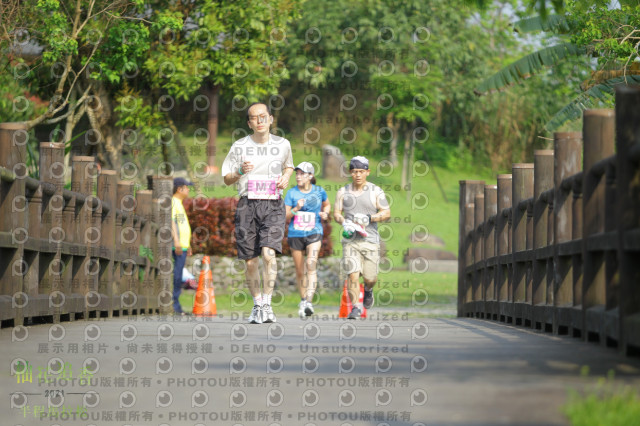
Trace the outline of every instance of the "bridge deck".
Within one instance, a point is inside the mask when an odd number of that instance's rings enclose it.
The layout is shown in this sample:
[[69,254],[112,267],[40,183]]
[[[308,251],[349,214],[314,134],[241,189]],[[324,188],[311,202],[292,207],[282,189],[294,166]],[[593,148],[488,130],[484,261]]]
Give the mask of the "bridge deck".
[[[1,381],[4,425],[89,425],[174,425],[253,424],[411,425],[418,423],[446,425],[489,424],[547,425],[568,423],[559,409],[566,401],[568,389],[588,389],[612,369],[618,382],[640,383],[640,359],[620,357],[616,351],[569,338],[473,319],[409,319],[376,317],[375,308],[370,319],[353,321],[322,317],[306,320],[283,318],[275,325],[247,325],[237,318],[189,319],[174,322],[171,317],[137,317],[29,326],[27,337],[10,329],[0,329],[0,356],[4,372]],[[74,412],[66,417],[34,419],[34,411],[47,410],[48,402]],[[12,366],[22,372],[19,358],[32,367],[32,382],[16,383],[29,375],[7,376]],[[86,409],[88,419],[73,421],[74,415],[84,403],[96,406]],[[93,374],[88,386],[80,377],[84,364]],[[50,363],[57,376],[37,377]],[[580,367],[589,366],[590,376],[581,376]],[[68,364],[66,373],[55,358]],[[64,401],[57,393],[64,390]]]

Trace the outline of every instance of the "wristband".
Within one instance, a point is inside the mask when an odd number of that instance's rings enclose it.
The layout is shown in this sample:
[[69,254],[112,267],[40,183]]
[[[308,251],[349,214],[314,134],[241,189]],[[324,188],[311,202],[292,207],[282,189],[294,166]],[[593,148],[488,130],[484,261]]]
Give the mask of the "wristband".
[[238,170],[238,174],[241,176],[244,174],[242,170],[242,166],[239,166]]
[[370,223],[372,222],[372,216],[369,214],[367,214],[367,217]]
[[292,209],[291,212],[293,215],[294,217],[297,213],[297,211],[296,211]]

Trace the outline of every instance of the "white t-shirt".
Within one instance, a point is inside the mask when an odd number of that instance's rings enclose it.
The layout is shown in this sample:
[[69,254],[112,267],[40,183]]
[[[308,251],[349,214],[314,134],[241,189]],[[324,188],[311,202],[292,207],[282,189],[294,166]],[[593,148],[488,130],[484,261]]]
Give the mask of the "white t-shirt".
[[239,196],[243,196],[248,194],[248,183],[250,178],[269,179],[276,179],[282,175],[285,169],[294,167],[290,143],[287,139],[274,135],[270,134],[268,142],[262,143],[256,143],[249,135],[234,142],[223,163],[221,174],[225,176],[230,173],[238,170],[243,161],[250,161],[254,167],[252,171],[244,175],[242,175],[236,184]]

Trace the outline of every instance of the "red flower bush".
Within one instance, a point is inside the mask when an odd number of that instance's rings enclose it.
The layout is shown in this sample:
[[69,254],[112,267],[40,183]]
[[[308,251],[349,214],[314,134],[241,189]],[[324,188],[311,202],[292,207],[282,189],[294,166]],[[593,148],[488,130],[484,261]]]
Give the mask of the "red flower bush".
[[[191,244],[194,254],[199,253],[207,255],[214,255],[232,257],[237,256],[235,233],[235,214],[238,201],[236,197],[216,198],[197,197],[199,198],[186,198],[183,202],[193,234]],[[330,221],[323,221],[323,236],[322,245],[319,257],[332,256],[331,225]],[[288,221],[283,242],[283,255],[290,255],[290,249],[287,242]]]

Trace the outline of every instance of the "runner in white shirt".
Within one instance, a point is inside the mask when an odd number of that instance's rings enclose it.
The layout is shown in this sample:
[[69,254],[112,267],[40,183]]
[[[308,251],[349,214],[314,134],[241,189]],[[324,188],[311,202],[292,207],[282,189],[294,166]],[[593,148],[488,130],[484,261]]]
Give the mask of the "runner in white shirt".
[[[249,317],[249,323],[275,322],[276,318],[271,307],[271,298],[277,274],[276,252],[281,253],[285,226],[285,208],[282,193],[289,183],[293,170],[293,162],[290,143],[287,139],[270,134],[269,129],[274,119],[265,103],[254,103],[247,110],[247,122],[253,133],[234,142],[222,165],[222,174],[226,185],[236,184],[240,199],[238,203],[235,218],[235,232],[237,244],[238,258],[246,260],[246,280],[254,301],[254,306]],[[262,291],[258,267],[261,254],[264,266]]]

